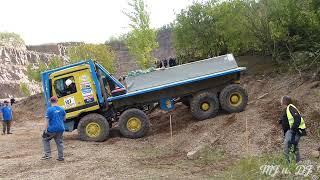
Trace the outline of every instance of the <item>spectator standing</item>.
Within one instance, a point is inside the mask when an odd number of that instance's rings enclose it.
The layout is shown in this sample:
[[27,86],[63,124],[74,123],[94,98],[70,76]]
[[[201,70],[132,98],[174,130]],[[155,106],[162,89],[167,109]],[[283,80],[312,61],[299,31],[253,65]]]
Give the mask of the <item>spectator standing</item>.
[[45,160],[51,159],[51,153],[50,142],[53,138],[54,139],[58,150],[58,156],[57,160],[60,161],[64,161],[64,156],[63,149],[64,151],[63,142],[63,132],[65,131],[64,124],[66,113],[64,109],[57,104],[58,100],[59,99],[55,96],[54,96],[50,98],[51,106],[47,110],[46,116],[47,120],[45,122],[45,129],[43,133],[42,138],[44,150],[44,156],[40,159]]
[[11,122],[13,118],[12,108],[9,106],[9,102],[8,101],[4,101],[4,105],[1,109],[2,117],[3,131],[2,135],[5,135],[6,131],[7,133],[8,134],[13,134],[10,131],[11,126]]

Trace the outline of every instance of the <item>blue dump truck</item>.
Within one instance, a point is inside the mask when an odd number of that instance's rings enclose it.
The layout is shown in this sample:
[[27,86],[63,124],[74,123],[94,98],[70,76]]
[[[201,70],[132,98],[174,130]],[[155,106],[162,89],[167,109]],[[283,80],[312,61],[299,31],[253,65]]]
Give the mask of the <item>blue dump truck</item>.
[[65,125],[66,131],[72,131],[78,129],[79,135],[81,140],[90,141],[103,141],[107,139],[109,135],[109,131],[112,126],[116,121],[121,134],[126,137],[131,138],[139,138],[147,134],[149,127],[149,119],[147,115],[157,104],[161,109],[168,110],[174,109],[175,103],[181,102],[190,108],[191,113],[197,121],[215,117],[221,109],[230,113],[243,111],[247,105],[248,97],[246,90],[240,86],[240,73],[246,69],[238,66],[232,54],[228,54],[221,56],[207,59],[163,69],[158,69],[148,73],[127,77],[122,84],[114,77],[101,65],[91,60],[84,61],[44,72],[41,74],[46,106],[50,106],[49,98],[52,96],[58,96],[58,104],[66,110],[67,115]]

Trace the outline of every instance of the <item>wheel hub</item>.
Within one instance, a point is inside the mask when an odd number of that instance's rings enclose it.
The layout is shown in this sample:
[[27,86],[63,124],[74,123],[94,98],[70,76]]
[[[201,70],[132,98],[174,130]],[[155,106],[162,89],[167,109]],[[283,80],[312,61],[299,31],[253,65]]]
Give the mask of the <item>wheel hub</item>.
[[210,107],[210,104],[206,102],[201,104],[201,109],[204,111],[208,111]]
[[95,122],[93,122],[89,123],[86,127],[86,132],[87,136],[92,137],[90,138],[95,138],[99,136],[101,132],[101,128],[99,124]]
[[139,118],[134,117],[130,118],[127,122],[127,126],[128,130],[132,132],[136,132],[140,130],[141,128],[141,120]]
[[242,98],[241,94],[237,93],[234,93],[230,95],[230,102],[232,106],[237,106],[241,104],[242,102]]

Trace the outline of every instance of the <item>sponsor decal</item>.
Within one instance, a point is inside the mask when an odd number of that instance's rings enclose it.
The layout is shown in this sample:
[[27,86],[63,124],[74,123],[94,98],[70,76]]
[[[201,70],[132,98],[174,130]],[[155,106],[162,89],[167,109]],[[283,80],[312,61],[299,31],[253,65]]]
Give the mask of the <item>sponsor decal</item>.
[[84,75],[80,76],[80,82],[89,82],[89,79],[87,75]]
[[64,102],[65,106],[66,109],[71,108],[76,106],[75,98],[72,96],[73,97],[64,98]]
[[92,88],[90,83],[89,80],[88,76],[84,75],[80,77],[80,82],[81,80],[80,86],[82,95],[84,99],[84,102],[87,104],[93,102],[94,102],[94,98]]

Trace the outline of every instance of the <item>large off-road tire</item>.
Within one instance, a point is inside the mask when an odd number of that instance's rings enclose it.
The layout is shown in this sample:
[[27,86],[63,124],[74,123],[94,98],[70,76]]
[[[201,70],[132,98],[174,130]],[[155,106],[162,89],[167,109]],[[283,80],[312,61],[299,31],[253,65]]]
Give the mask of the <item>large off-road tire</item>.
[[192,115],[198,120],[202,120],[207,119],[211,117],[215,117],[218,113],[219,109],[219,102],[216,94],[210,91],[201,91],[192,97],[192,98],[190,102],[190,107]]
[[121,134],[125,137],[134,139],[142,137],[148,132],[149,128],[149,119],[147,115],[142,111],[138,109],[132,108],[134,109],[129,109],[125,111],[120,115],[119,120],[119,129]]
[[221,106],[223,110],[224,110],[231,113],[238,112],[240,112],[244,110],[248,102],[248,95],[245,89],[240,86],[241,85],[236,84],[232,84],[227,86],[221,91],[221,92],[219,97]]
[[89,114],[81,118],[78,125],[78,129],[79,135],[81,140],[86,141],[94,141],[99,142],[103,141],[107,139],[109,135],[109,124],[105,117],[99,114],[93,113],[91,114]]

